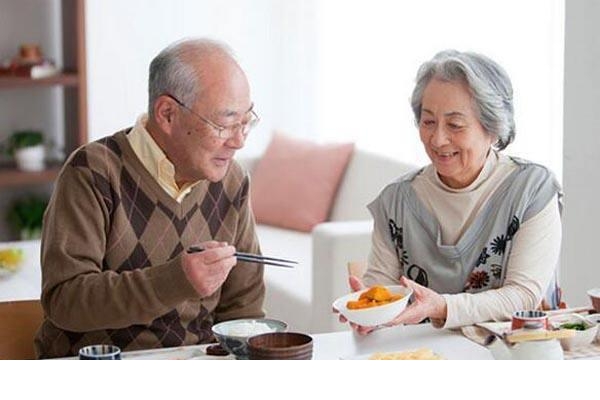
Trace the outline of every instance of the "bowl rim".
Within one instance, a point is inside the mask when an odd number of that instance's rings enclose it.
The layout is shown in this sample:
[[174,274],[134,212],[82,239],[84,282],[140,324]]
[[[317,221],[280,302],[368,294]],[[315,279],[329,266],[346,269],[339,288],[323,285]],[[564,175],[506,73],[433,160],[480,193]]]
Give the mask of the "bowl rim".
[[[248,349],[254,349],[260,352],[265,350],[270,351],[276,351],[285,352],[304,349],[308,350],[310,347],[312,350],[314,339],[308,334],[297,332],[269,332],[261,334],[252,336],[248,338]],[[303,344],[293,346],[281,347],[256,346],[251,344],[251,339],[255,339],[264,336],[273,334],[282,335],[280,334],[289,335],[302,336],[307,338],[310,340]]]
[[[403,298],[383,305],[361,309],[352,310],[347,308],[346,304],[350,299],[355,297],[357,298],[363,293],[370,289],[370,287],[356,292],[352,292],[338,298],[332,303],[332,307],[334,308],[343,315],[346,312],[351,313],[356,315],[358,314],[376,310],[384,310],[393,306],[407,301],[412,296],[413,292],[411,288],[401,285],[381,285],[387,288],[397,288],[406,291]],[[336,306],[337,302],[341,302],[342,307]]]
[[232,325],[236,323],[249,322],[253,321],[262,323],[269,322],[273,323],[279,326],[275,329],[282,329],[271,332],[267,332],[265,333],[284,332],[288,330],[288,324],[284,321],[271,318],[242,318],[240,319],[234,319],[220,322],[211,326],[211,330],[213,334],[221,336],[228,338],[233,338],[239,340],[246,340],[256,335],[241,336],[226,334],[228,333],[222,333],[214,329],[217,328],[225,326]]
[[592,288],[587,290],[587,292],[586,292],[588,296],[596,298],[600,298],[600,287],[595,287],[597,288]]

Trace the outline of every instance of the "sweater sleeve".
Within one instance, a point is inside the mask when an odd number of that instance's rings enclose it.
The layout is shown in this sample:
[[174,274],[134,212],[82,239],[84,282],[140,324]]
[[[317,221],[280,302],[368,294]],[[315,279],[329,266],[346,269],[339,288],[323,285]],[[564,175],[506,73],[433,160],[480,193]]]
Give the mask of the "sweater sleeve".
[[554,196],[550,201],[540,212],[523,223],[513,239],[513,246],[508,261],[505,282],[501,288],[486,291],[474,294],[464,293],[449,295],[442,295],[446,298],[448,312],[445,324],[441,321],[435,325],[450,328],[472,324],[479,321],[495,320],[497,321],[510,319],[513,311],[519,309],[533,309],[538,306],[550,282],[558,264],[562,232],[557,196]]
[[[265,294],[265,287],[263,279],[264,266],[261,264],[238,261],[222,286],[220,300],[215,312],[215,323],[227,320],[242,318],[264,317],[263,305]],[[234,245],[238,251],[260,254],[260,248],[255,229],[255,220],[250,205],[249,176],[245,175],[243,182],[243,193],[239,213],[239,222]]]
[[66,165],[58,179],[49,205],[44,217],[41,258],[42,272],[42,292],[41,299],[47,318],[60,328],[77,332],[121,328],[136,324],[146,324],[169,311],[181,302],[195,295],[195,291],[185,277],[179,257],[165,264],[122,272],[109,271],[102,268],[107,242],[106,232],[109,228],[109,211],[100,193],[96,188],[90,170]]

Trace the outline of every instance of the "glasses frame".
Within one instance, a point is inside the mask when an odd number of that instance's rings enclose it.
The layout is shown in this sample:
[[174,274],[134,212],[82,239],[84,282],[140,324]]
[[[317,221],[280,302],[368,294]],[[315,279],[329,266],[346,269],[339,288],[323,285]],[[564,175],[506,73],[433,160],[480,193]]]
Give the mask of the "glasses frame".
[[[253,109],[254,104],[251,105],[250,109],[247,113],[251,113],[251,119],[245,123],[236,123],[229,126],[223,126],[212,121],[195,112],[174,96],[170,94],[165,95],[174,101],[181,107],[188,111],[215,130],[216,130],[216,137],[224,140],[228,140],[236,136],[240,127],[242,136],[246,138],[251,130],[257,125],[260,120],[260,118]],[[224,132],[229,132],[229,134],[224,134]]]

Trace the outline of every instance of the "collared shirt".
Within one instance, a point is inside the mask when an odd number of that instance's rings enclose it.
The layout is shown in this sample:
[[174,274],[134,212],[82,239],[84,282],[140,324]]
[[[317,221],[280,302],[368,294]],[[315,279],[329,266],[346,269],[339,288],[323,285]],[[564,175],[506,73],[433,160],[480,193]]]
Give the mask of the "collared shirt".
[[200,181],[193,183],[187,183],[179,187],[175,179],[175,167],[160,147],[154,140],[146,128],[146,124],[148,120],[148,114],[142,114],[136,121],[135,125],[127,136],[129,142],[133,150],[144,166],[152,176],[166,192],[178,202],[181,203],[185,197]]

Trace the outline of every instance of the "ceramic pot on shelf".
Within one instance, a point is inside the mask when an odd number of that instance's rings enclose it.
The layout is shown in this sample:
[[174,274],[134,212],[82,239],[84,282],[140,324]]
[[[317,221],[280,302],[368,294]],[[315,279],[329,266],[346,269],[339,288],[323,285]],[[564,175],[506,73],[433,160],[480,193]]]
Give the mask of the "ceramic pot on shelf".
[[18,169],[24,171],[33,172],[40,171],[44,170],[45,166],[44,162],[45,158],[45,148],[43,144],[39,144],[34,146],[20,148],[15,150],[14,155],[15,161]]

